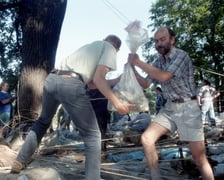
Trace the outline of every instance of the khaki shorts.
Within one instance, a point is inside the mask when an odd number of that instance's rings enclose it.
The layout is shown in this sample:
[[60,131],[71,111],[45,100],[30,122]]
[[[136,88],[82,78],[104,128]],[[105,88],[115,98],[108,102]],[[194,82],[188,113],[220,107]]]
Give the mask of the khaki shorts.
[[200,141],[204,140],[204,133],[201,118],[201,113],[196,100],[190,100],[190,99],[182,103],[176,103],[169,101],[168,100],[165,106],[165,107],[160,110],[159,114],[155,117],[153,121],[158,123],[164,127],[168,129],[173,133],[177,130],[179,137],[181,141]]

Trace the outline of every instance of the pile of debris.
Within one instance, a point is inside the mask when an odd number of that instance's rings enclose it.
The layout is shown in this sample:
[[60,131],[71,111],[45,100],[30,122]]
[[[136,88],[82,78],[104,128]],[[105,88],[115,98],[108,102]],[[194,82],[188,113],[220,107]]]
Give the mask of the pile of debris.
[[[61,180],[84,179],[84,164],[85,160],[84,151],[84,145],[77,131],[75,130],[62,130],[58,129],[53,132],[46,134],[38,150],[33,156],[33,160],[28,166],[28,167],[19,174],[10,174],[11,166],[23,142],[23,138],[18,131],[16,136],[8,143],[0,145],[0,180],[19,180],[50,179]],[[147,165],[143,149],[140,142],[140,138],[141,134],[151,121],[150,115],[144,113],[133,117],[134,118],[125,117],[113,124],[110,124],[106,139],[105,139],[107,150],[102,153],[101,175],[102,179],[111,180],[124,179],[122,180],[133,179],[137,179],[141,180],[149,178],[150,170]],[[200,179],[200,174],[192,159],[188,146],[188,144],[178,142],[178,136],[164,136],[157,142],[157,147],[159,155],[159,166],[161,171],[162,179]],[[216,179],[223,179],[224,175],[224,117],[219,117],[216,128],[212,128],[208,126],[204,126],[206,139],[207,153],[210,162],[213,168]]]

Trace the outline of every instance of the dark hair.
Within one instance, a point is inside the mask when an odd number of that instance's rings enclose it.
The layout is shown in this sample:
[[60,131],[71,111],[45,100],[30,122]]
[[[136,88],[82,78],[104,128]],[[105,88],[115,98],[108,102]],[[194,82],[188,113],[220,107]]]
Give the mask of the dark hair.
[[157,90],[160,92],[162,92],[162,89],[161,88],[157,86],[156,89]]
[[168,27],[167,28],[168,32],[171,37],[175,37],[176,35],[173,30]]
[[174,38],[175,42],[174,40],[174,45],[176,42],[176,35],[172,29],[168,27],[166,27],[171,38]]
[[176,35],[172,29],[168,27],[160,27],[156,32],[156,34],[159,30],[163,30],[166,29],[167,30],[170,37],[170,38],[174,38],[174,45],[176,42]]
[[104,40],[112,43],[112,44],[115,48],[115,49],[119,50],[121,45],[121,41],[120,38],[115,35],[108,35]]
[[211,84],[208,80],[204,79],[203,78],[203,83],[206,85],[210,86]]

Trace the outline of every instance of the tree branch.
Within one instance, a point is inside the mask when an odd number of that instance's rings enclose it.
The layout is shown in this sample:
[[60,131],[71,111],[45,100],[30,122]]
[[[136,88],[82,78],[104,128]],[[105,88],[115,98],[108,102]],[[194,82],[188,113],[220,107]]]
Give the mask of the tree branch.
[[13,3],[9,2],[11,3],[3,2],[1,2],[0,5],[0,11],[6,11],[4,10],[15,8],[20,6],[20,2],[18,1],[17,1]]

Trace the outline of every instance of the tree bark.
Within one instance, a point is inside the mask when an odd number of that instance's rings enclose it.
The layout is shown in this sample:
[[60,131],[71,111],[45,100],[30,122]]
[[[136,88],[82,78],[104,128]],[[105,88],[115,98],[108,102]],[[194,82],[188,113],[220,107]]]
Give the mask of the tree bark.
[[41,110],[41,103],[44,81],[50,71],[54,66],[57,47],[59,39],[61,29],[66,9],[67,0],[21,0],[21,4],[19,10],[19,20],[20,20],[23,38],[22,49],[22,68],[21,75],[19,79],[18,90],[18,114],[20,115],[21,121],[34,120],[38,118],[40,114]]

